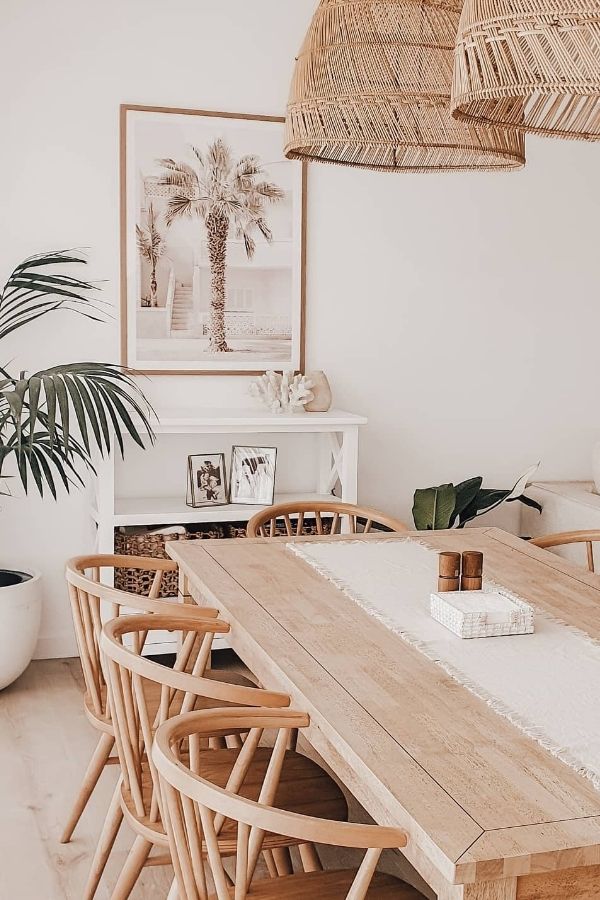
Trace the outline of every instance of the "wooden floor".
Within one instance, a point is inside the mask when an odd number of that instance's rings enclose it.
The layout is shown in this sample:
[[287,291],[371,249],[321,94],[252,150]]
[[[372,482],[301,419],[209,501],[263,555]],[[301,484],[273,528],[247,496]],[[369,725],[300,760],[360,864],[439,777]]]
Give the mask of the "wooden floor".
[[[70,844],[61,845],[58,838],[98,736],[84,716],[82,700],[83,683],[78,659],[35,661],[17,682],[0,693],[0,900],[80,900],[94,849],[117,778],[118,768],[113,766],[105,770]],[[145,867],[130,900],[166,900],[173,875],[171,867]],[[134,838],[124,822],[96,896],[97,900],[107,900]],[[433,895],[399,854],[385,851],[383,869],[410,881],[430,899]],[[358,860],[342,851],[320,848],[325,866],[335,868],[358,864]],[[219,651],[213,658],[213,666],[242,671],[242,666],[231,651]],[[349,794],[352,821],[371,821]],[[301,750],[321,762],[309,747],[302,746]]]
[[[0,900],[80,900],[91,860],[118,775],[118,767],[112,766],[105,770],[70,844],[60,845],[59,836],[88,761],[97,741],[97,734],[84,716],[82,700],[83,682],[79,659],[35,661],[17,682],[0,693]],[[96,896],[97,900],[109,900],[113,887],[133,840],[132,833],[124,822]],[[145,867],[131,899],[167,898],[173,875],[171,867]],[[242,666],[231,651],[221,651],[213,657],[213,666],[242,671]]]
[[[58,837],[97,737],[83,713],[79,660],[35,661],[16,683],[0,693],[0,900],[80,900],[90,861],[117,777],[117,767],[110,767],[105,771],[70,844],[61,846]],[[166,898],[172,877],[172,869],[165,867],[145,868],[131,899]],[[107,900],[133,839],[130,831],[124,823],[97,894],[98,900]]]

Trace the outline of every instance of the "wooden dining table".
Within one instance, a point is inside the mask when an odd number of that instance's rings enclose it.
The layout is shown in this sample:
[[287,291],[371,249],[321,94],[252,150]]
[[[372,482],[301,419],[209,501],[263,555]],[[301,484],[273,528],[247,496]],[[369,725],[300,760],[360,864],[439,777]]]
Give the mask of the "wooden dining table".
[[[169,542],[168,552],[180,565],[180,599],[218,607],[221,615],[231,625],[230,644],[263,685],[290,693],[293,706],[311,714],[307,737],[311,745],[377,823],[404,827],[410,839],[402,852],[440,900],[588,900],[600,898],[600,793],[591,782],[548,752],[353,601],[286,546],[292,540],[381,540],[380,535]],[[493,527],[427,533],[426,542],[436,550],[483,550],[486,576],[547,612],[600,640],[600,578],[574,566],[560,557]],[[562,690],[548,671],[548,692]],[[385,534],[386,539],[403,540],[411,534]]]

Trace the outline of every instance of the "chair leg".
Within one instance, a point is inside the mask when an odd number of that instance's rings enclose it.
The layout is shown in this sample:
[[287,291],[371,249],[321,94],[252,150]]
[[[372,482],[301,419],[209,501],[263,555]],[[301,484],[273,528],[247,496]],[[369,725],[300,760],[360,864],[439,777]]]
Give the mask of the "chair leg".
[[104,825],[98,841],[87,882],[81,900],[92,900],[95,894],[123,819],[123,814],[121,806],[121,781],[119,780],[113,795]]
[[143,837],[137,836],[123,867],[111,896],[111,900],[127,900],[131,893],[144,866],[152,848],[152,844]]
[[294,873],[290,852],[287,847],[281,847],[279,848],[273,848],[273,856],[277,870],[279,876],[293,875]]
[[310,843],[300,844],[298,848],[303,868],[305,872],[321,871],[323,867],[316,850],[314,844]]
[[272,878],[278,877],[278,873],[273,856],[272,850],[268,849],[263,849],[263,855],[267,868],[269,876]]
[[67,843],[71,840],[73,833],[95,787],[110,755],[115,741],[114,736],[103,733],[92,756],[84,777],[80,790],[76,799],[70,816],[60,839],[60,843]]

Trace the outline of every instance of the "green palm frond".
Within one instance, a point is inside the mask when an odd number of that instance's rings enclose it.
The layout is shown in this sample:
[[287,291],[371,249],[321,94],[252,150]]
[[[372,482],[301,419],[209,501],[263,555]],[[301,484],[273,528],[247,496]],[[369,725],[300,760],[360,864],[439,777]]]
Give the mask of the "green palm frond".
[[6,458],[13,453],[16,459],[19,477],[26,493],[32,480],[42,498],[46,487],[57,500],[57,482],[60,481],[68,493],[73,486],[79,487],[84,486],[84,481],[77,468],[78,461],[84,468],[93,469],[90,461],[83,450],[77,450],[77,442],[71,439],[68,451],[52,443],[48,431],[39,430],[27,435],[27,440],[23,443],[19,443],[14,432],[2,449],[2,456]]
[[[27,376],[14,377],[4,368],[0,368],[0,478],[6,458],[14,456],[19,477],[26,491],[34,483],[42,497],[46,488],[56,498],[58,484],[62,483],[66,490],[84,483],[80,470],[94,470],[93,457],[96,452],[102,455],[110,452],[115,442],[123,455],[125,447],[124,436],[128,435],[141,447],[145,447],[144,438],[154,441],[151,419],[155,414],[138,386],[127,370],[110,363],[82,362],[48,368]],[[97,320],[102,317],[91,313],[100,303],[95,296],[97,287],[74,276],[56,273],[52,266],[87,262],[82,255],[73,251],[57,251],[32,256],[15,268],[0,294],[0,338],[45,314],[56,310],[67,309]],[[160,248],[160,240],[150,235],[149,244],[155,254]]]
[[100,310],[104,304],[94,295],[98,290],[97,286],[69,275],[48,271],[48,267],[74,263],[85,263],[86,259],[82,254],[67,250],[38,254],[26,259],[13,270],[0,294],[0,339],[17,329],[52,311],[65,310],[76,312],[96,321],[102,321],[105,317]]
[[6,459],[12,455],[16,458],[17,471],[26,493],[32,480],[35,483],[41,496],[44,496],[44,485],[57,498],[56,484],[59,479],[68,493],[73,486],[80,487],[85,484],[77,467],[94,471],[93,463],[80,441],[71,435],[65,440],[61,425],[55,422],[54,435],[48,432],[48,416],[40,408],[32,431],[30,431],[30,420],[26,418],[20,430],[16,429],[11,421],[10,407],[3,395],[0,399],[0,473]]
[[52,446],[62,446],[62,451],[67,451],[74,426],[76,427],[86,454],[91,458],[93,446],[102,454],[111,450],[111,430],[122,454],[124,450],[123,434],[127,432],[139,447],[144,447],[143,432],[152,440],[154,436],[151,424],[152,411],[139,387],[121,367],[106,363],[83,362],[53,367],[36,373],[28,378],[22,377],[0,390],[0,395],[8,405],[17,440],[25,445],[27,432],[31,436],[40,420],[46,429]]

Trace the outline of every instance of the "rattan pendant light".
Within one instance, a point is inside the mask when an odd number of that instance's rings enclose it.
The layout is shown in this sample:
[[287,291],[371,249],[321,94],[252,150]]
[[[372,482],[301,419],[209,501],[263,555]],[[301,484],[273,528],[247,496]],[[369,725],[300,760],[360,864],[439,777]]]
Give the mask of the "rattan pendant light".
[[452,96],[452,112],[465,122],[521,128],[525,132],[565,138],[600,140],[600,5],[597,0],[465,0],[458,30]]
[[524,162],[524,139],[514,130],[468,125],[453,119],[450,113],[450,91],[455,40],[462,0],[320,0],[296,63],[286,121],[286,154],[288,158],[316,160],[385,171],[436,171],[519,168]]

